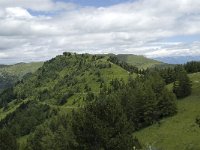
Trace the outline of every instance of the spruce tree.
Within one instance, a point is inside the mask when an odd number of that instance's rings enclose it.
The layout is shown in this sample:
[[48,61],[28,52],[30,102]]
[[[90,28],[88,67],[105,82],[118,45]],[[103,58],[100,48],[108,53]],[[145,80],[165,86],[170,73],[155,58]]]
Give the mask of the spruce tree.
[[176,69],[176,80],[173,85],[173,91],[177,97],[178,98],[183,98],[189,96],[191,93],[191,87],[192,85],[190,80],[188,76],[187,77],[187,73],[182,66],[178,66]]
[[2,129],[1,131],[0,129],[0,150],[18,150],[18,146],[16,138],[9,132],[10,131],[6,129]]

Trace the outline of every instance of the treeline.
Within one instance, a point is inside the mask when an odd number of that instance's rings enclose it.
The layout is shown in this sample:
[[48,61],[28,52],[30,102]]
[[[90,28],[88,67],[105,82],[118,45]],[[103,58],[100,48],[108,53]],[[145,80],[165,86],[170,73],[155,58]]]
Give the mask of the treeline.
[[86,78],[85,73],[90,73],[89,75],[93,78],[97,78],[98,82],[103,82],[101,75],[101,69],[111,68],[111,63],[105,60],[101,60],[105,57],[100,56],[85,54],[81,54],[65,53],[50,60],[44,63],[45,64],[34,73],[29,73],[24,76],[22,80],[18,81],[14,86],[3,91],[0,95],[0,108],[7,108],[9,102],[16,100],[23,100],[31,97],[32,99],[42,101],[47,101],[51,100],[51,103],[55,105],[64,105],[67,101],[74,93],[85,92],[84,90],[91,89],[89,84],[87,89],[83,87],[86,83]]
[[[4,150],[11,149],[18,149],[16,142],[16,138],[29,135],[27,143],[20,148],[26,150],[46,150],[50,149],[61,150],[69,149],[86,150],[92,149],[99,150],[108,150],[112,149],[119,150],[124,149],[129,150],[143,147],[140,143],[132,134],[136,131],[155,123],[159,123],[160,119],[174,115],[177,111],[176,102],[176,97],[181,98],[187,96],[191,93],[191,83],[187,75],[187,71],[183,65],[176,66],[175,68],[138,70],[136,67],[130,66],[126,63],[119,61],[114,57],[110,57],[108,62],[101,56],[94,56],[86,54],[80,55],[68,53],[64,54],[48,61],[34,74],[28,74],[12,88],[6,90],[0,96],[0,107],[7,108],[7,103],[13,101],[18,104],[24,101],[16,110],[6,116],[0,123],[1,132],[6,137],[11,137],[10,145],[4,139],[0,139],[0,149]],[[134,72],[139,73],[136,79],[130,77],[127,82],[117,79],[113,79],[109,86],[101,76],[101,69],[111,67],[111,62],[120,66],[130,72]],[[87,96],[83,99],[84,104],[67,115],[64,115],[63,111],[56,110],[54,106],[64,105],[70,97],[77,92],[87,92]],[[98,95],[93,93],[90,86],[86,81],[85,74],[100,84],[100,94]],[[173,91],[169,91],[165,86],[170,83],[173,83]],[[45,104],[47,102],[52,105]]]
[[10,74],[6,72],[2,72],[4,71],[0,72],[0,93],[4,90],[13,86],[15,82],[16,83],[19,79],[19,77],[15,75]]
[[[190,95],[192,91],[191,92],[192,83],[189,78],[188,76],[188,72],[186,71],[185,67],[189,65],[186,64],[184,65],[176,65],[175,67],[171,68],[157,69],[159,68],[149,69],[148,69],[142,72],[144,74],[149,74],[152,70],[158,72],[160,76],[164,79],[165,83],[168,84],[172,83],[173,85],[173,92],[176,94],[177,98],[182,98],[186,97]],[[193,70],[194,72],[196,71],[194,70]],[[190,64],[189,62],[188,64]]]
[[[154,68],[154,70],[158,71],[160,74],[163,79],[164,77],[164,79],[167,85],[168,84],[176,81],[177,76],[179,76],[180,69],[183,73],[184,70],[184,74],[187,73],[193,73],[200,72],[200,62],[196,61],[192,61],[190,62],[185,63],[187,64],[181,65],[177,65],[173,67],[163,68],[165,69],[158,68]],[[141,71],[143,73],[147,72],[152,69],[149,69]]]
[[130,72],[131,73],[138,73],[139,71],[139,69],[137,67],[130,65],[127,63],[123,61],[120,61],[117,57],[113,56],[110,56],[108,60],[109,61],[117,65]]
[[60,150],[69,149],[78,149],[82,150],[93,149],[99,150],[104,149],[112,149],[119,150],[123,149],[130,150],[135,146],[137,148],[141,148],[141,145],[137,139],[132,137],[132,133],[140,129],[157,122],[162,118],[174,115],[177,111],[176,104],[176,98],[174,94],[166,89],[164,82],[157,72],[155,72],[148,75],[142,76],[135,79],[129,78],[128,83],[126,83],[122,80],[118,80],[116,79],[111,82],[109,87],[104,84],[100,93],[97,97],[91,93],[87,96],[86,103],[84,107],[72,112],[72,114],[68,116],[64,115],[60,115],[52,119],[53,120],[38,127],[34,133],[34,134],[29,137],[27,145],[24,149],[37,150],[56,149]]
[[37,126],[41,124],[47,119],[57,114],[57,110],[55,109],[50,108],[50,106],[46,104],[41,104],[35,101],[27,101],[29,102],[24,102],[13,112],[8,114],[5,118],[0,121],[0,129],[6,128],[11,134],[17,137],[25,136],[26,135],[34,131],[36,127]]
[[189,62],[183,65],[185,69],[188,73],[193,73],[200,72],[200,61],[193,61]]

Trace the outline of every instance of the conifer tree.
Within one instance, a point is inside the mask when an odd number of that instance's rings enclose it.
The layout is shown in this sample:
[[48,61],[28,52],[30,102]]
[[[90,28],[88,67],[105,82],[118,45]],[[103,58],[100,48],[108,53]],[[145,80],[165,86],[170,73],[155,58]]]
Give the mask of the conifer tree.
[[173,92],[176,94],[177,98],[183,98],[189,96],[191,93],[191,87],[192,85],[190,80],[188,76],[187,77],[187,73],[182,66],[178,66],[176,69],[176,80],[173,85]]

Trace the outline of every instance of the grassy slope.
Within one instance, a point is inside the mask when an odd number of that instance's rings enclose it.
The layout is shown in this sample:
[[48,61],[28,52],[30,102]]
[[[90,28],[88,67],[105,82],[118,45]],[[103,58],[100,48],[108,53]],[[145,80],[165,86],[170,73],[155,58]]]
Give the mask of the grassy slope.
[[116,56],[121,60],[126,62],[137,67],[141,69],[143,68],[144,69],[156,66],[156,65],[160,65],[165,63],[163,63],[152,59],[150,59],[140,55],[124,54],[120,54]]
[[34,62],[32,63],[19,63],[14,65],[10,65],[0,68],[0,73],[3,72],[7,72],[7,73],[21,77],[27,73],[36,71],[37,69],[43,65],[43,62]]
[[[129,76],[136,77],[136,73],[135,75],[134,73],[130,75],[127,71],[122,68],[121,67],[111,63],[111,68],[106,68],[100,69],[100,72],[101,76],[105,82],[105,83],[109,84],[111,80],[116,78],[121,79],[128,80]],[[69,98],[65,104],[61,106],[55,105],[52,104],[47,101],[48,102],[42,102],[40,103],[45,103],[52,107],[58,108],[60,109],[60,113],[68,113],[72,111],[74,109],[76,109],[80,107],[85,104],[84,103],[83,98],[85,98],[86,94],[87,93],[83,91],[85,90],[81,90],[79,93],[75,93],[72,97]],[[94,74],[90,72],[93,70],[87,70],[89,71],[85,72],[84,73],[77,76],[76,77],[80,80],[84,78],[85,78],[85,83],[87,83],[90,88],[91,86],[91,90],[94,94],[98,94],[100,91],[100,84],[101,83],[97,82],[98,77]],[[29,135],[28,135],[18,138],[18,142],[20,143],[20,148],[22,148],[27,139]],[[66,75],[66,74],[69,70],[67,67],[66,68],[62,70],[59,74],[61,77]],[[84,87],[84,84],[80,82],[80,83],[75,84],[78,85],[81,89],[85,88]],[[107,63],[108,63],[107,58],[104,58],[99,60],[100,61]],[[16,108],[16,107],[15,105],[13,108],[13,112]],[[7,115],[3,114],[2,113],[2,117],[4,117]]]
[[200,129],[195,122],[196,117],[200,114],[200,73],[194,73],[196,74],[191,74],[190,77],[193,83],[193,90],[192,95],[182,100],[178,101],[178,114],[172,117],[162,120],[160,125],[156,124],[150,127],[144,129],[140,131],[133,135],[138,137],[142,144],[146,145],[150,145],[154,146],[163,150],[200,150]]
[[32,63],[20,63],[13,65],[0,65],[0,92],[9,87],[10,87],[16,82],[21,79],[22,79],[22,77],[26,74],[30,72],[35,72],[38,68],[42,66],[44,64],[41,62],[36,62]]
[[[105,82],[105,83],[109,84],[111,80],[116,78],[121,79],[121,78],[125,80],[126,81],[130,75],[127,71],[122,68],[121,67],[114,64],[111,64],[111,68],[105,68],[100,70],[101,76]],[[98,94],[100,91],[100,83],[97,82],[97,78],[98,79],[95,75],[89,73],[85,73],[82,77],[80,74],[80,78],[85,78],[87,83],[91,89],[94,94]],[[82,92],[84,93],[77,93],[73,95],[75,96],[70,97],[67,102],[64,106],[71,106],[67,108],[70,108],[72,106],[82,105],[82,100],[86,95],[86,93]],[[136,77],[136,74],[134,73],[130,76],[135,77]],[[81,87],[84,85],[78,85]],[[107,60],[102,59],[105,61]]]
[[[95,75],[93,68],[92,68],[87,71],[83,72],[83,73],[73,77],[78,80],[78,83],[74,86],[78,86],[80,88],[80,92],[74,93],[74,95],[69,98],[68,99],[66,103],[62,106],[55,106],[56,107],[59,107],[62,111],[71,110],[80,106],[84,104],[83,99],[88,94],[84,91],[84,87],[86,83],[91,89],[91,92],[95,93],[93,94],[98,94],[100,91],[100,82],[98,82],[98,78],[97,75]],[[122,68],[121,67],[114,64],[111,64],[111,68],[107,68],[99,69],[101,76],[105,83],[109,84],[111,80],[115,78],[127,80],[130,75],[127,71]],[[9,109],[5,111],[2,110],[4,109],[0,109],[0,119],[2,119],[9,113],[14,111],[17,107],[17,106],[10,103],[9,105]],[[64,80],[64,77],[69,73],[71,69],[77,69],[75,68],[66,67],[61,71],[59,73],[60,79],[58,80]],[[104,58],[97,61],[104,63],[103,62],[107,64],[108,63],[107,58]],[[57,81],[52,81],[52,82],[45,83],[48,84],[48,85],[53,87]],[[47,101],[44,102],[54,107],[54,105],[51,102],[51,100],[49,100]],[[66,88],[61,88],[61,89],[66,91],[66,93],[68,89]],[[136,74],[132,73],[131,76],[136,77]],[[41,85],[41,88],[47,86],[45,85]],[[66,84],[64,84],[60,86],[64,86]],[[83,78],[85,80],[82,82]],[[69,88],[73,88],[73,85],[72,87]]]

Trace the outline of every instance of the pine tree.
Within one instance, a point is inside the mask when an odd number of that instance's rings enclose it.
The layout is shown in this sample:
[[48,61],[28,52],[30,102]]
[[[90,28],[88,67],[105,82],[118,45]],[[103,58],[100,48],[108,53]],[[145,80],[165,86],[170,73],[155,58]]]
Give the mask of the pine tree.
[[189,77],[188,78],[186,71],[182,68],[184,67],[178,66],[176,69],[176,80],[173,85],[173,92],[176,94],[177,98],[183,98],[189,96],[191,93],[191,87],[192,85],[190,80]]
[[120,150],[122,149],[131,150],[133,146],[132,133],[131,127],[129,122],[127,120],[126,114],[124,113],[119,99],[115,96],[100,96],[97,100],[92,102],[88,103],[86,107],[81,110],[81,111],[76,113],[73,115],[72,128],[76,137],[76,139],[79,144],[77,148],[75,149],[93,149],[97,150],[104,149],[111,149]]
[[15,137],[6,129],[2,129],[1,131],[0,129],[0,150],[18,150],[18,145]]

